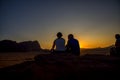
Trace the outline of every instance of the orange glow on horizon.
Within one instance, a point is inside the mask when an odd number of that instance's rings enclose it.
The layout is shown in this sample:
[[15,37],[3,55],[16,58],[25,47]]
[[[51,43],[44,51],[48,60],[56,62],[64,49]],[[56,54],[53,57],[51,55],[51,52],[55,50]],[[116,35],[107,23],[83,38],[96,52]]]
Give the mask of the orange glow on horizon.
[[[80,48],[96,48],[101,47],[102,48],[107,47],[114,44],[115,43],[109,42],[104,43],[106,42],[102,43],[96,41],[90,42],[92,41],[88,42],[84,41],[79,41]],[[52,46],[52,43],[45,43],[47,44],[41,43],[41,48],[44,49],[49,49],[50,50]]]
[[80,48],[96,48],[101,47],[102,48],[107,47],[113,45],[114,45],[114,41],[108,41],[110,42],[105,41],[107,42],[97,41],[84,41],[80,40],[82,41],[79,40]]
[[[95,43],[91,43],[87,42],[89,43],[85,42],[80,42],[82,43],[78,43],[80,44],[80,48],[96,48],[101,47],[102,48],[107,47],[111,45],[113,44],[107,44],[103,43],[105,44],[97,43],[99,44]],[[45,44],[41,45],[41,48],[44,49],[49,49],[50,50],[52,46],[52,44],[44,45]]]
[[[112,40],[111,37],[105,38],[107,37],[102,37],[98,36],[100,37],[88,36],[80,36],[80,38],[78,35],[74,37],[79,41],[80,48],[96,48],[101,47],[102,48],[107,47],[113,45],[114,45],[115,39],[113,38]],[[47,40],[39,41],[40,45],[42,49],[49,49],[50,50],[52,46],[53,42],[56,37],[52,37],[51,39]],[[67,45],[67,37],[66,36],[62,38],[65,38],[66,42]]]

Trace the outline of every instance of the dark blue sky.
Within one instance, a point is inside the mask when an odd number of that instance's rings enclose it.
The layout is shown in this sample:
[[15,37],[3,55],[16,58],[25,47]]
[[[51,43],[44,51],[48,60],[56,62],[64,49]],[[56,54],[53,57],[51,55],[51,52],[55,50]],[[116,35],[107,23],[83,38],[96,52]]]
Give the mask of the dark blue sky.
[[119,33],[120,33],[120,1],[118,0],[0,0],[0,40],[7,39],[9,39],[19,41],[34,40],[38,40],[43,48],[50,48],[52,44],[52,42],[56,37],[56,33],[60,31],[63,33],[63,37],[67,40],[67,35],[70,33],[74,34],[76,38],[80,41],[82,47],[102,47],[110,45],[114,43],[114,34]]

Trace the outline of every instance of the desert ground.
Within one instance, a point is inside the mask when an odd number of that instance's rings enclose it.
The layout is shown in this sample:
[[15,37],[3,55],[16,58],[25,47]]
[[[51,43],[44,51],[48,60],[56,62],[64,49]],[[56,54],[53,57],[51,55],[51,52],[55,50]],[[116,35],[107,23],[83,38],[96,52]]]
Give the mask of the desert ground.
[[39,51],[41,52],[12,52],[0,53],[0,68],[11,66],[17,64],[21,63],[25,61],[29,61],[33,60],[36,55],[41,54],[50,54],[47,52]]
[[1,53],[0,60],[0,67],[1,65],[0,71],[1,75],[0,80],[71,80],[89,80],[87,79],[96,80],[106,80],[110,79],[115,80],[120,79],[119,75],[120,71],[119,69],[120,67],[120,58],[115,56],[111,56],[107,53],[106,52],[108,51],[94,50],[88,50],[84,51],[84,49],[81,54],[81,56],[76,56],[69,54],[50,54],[50,52],[46,51],[35,52],[31,52],[19,53],[21,52],[15,53]]
[[[29,61],[33,60],[36,55],[43,54],[50,54],[50,52],[46,50],[42,50],[44,51],[32,52],[12,52],[0,53],[0,68],[1,68],[13,65],[21,63],[25,61]],[[91,54],[106,55],[111,55],[109,53],[109,49],[81,49],[81,53],[80,56],[83,56],[87,54]]]

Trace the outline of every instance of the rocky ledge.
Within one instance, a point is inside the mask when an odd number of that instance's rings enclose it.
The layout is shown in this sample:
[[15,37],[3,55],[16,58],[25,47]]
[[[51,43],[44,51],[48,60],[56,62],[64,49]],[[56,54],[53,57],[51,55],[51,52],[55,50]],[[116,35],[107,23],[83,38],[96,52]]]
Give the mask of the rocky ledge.
[[35,57],[33,61],[27,61],[20,64],[17,64],[13,66],[7,67],[0,69],[0,73],[2,73],[0,79],[1,80],[14,80],[12,79],[19,80],[89,80],[109,80],[109,79],[116,80],[116,79],[118,80],[120,79],[119,75],[120,71],[120,58],[118,57],[109,56],[101,55],[92,55],[78,56],[62,54],[43,54],[35,56]]

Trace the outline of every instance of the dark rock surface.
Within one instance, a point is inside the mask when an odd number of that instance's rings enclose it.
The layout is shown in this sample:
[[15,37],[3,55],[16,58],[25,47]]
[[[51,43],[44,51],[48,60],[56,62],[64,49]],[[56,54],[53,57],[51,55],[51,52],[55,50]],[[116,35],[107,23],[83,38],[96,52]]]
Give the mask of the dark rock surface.
[[35,56],[35,60],[31,61],[27,61],[23,63],[8,67],[0,69],[0,73],[2,73],[0,79],[1,80],[14,80],[12,79],[19,80],[110,80],[119,80],[120,78],[119,74],[120,72],[120,58],[118,57],[109,56],[101,55],[91,55],[79,56],[75,56],[67,54],[43,54]]

